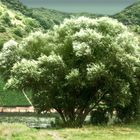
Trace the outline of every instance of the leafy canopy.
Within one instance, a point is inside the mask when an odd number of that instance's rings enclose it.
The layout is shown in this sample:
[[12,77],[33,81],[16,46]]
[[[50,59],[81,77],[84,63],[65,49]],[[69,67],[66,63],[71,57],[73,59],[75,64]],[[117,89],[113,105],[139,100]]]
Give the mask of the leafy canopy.
[[[124,106],[129,103],[132,94],[131,89],[132,85],[136,83],[135,77],[135,73],[139,66],[140,62],[139,55],[140,51],[138,39],[135,35],[128,30],[127,27],[117,21],[110,18],[104,17],[97,19],[92,19],[84,17],[80,17],[76,19],[66,19],[60,26],[56,26],[45,34],[38,32],[32,34],[26,38],[19,44],[14,43],[11,45],[5,45],[0,54],[0,70],[5,72],[4,78],[7,79],[6,88],[23,89],[31,89],[33,92],[33,97],[34,105],[40,112],[48,110],[52,108],[56,109],[65,123],[69,126],[77,127],[82,125],[85,118],[91,110],[102,104],[113,106],[117,105]],[[6,49],[10,51],[5,51]]]

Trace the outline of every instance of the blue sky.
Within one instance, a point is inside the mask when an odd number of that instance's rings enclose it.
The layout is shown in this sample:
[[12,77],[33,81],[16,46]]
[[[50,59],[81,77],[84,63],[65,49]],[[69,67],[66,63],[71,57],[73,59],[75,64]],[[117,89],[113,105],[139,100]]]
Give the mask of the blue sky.
[[53,9],[65,12],[87,12],[101,14],[109,15],[114,14],[122,10],[126,7],[139,0],[21,0],[23,3],[30,7],[43,7],[51,9]]

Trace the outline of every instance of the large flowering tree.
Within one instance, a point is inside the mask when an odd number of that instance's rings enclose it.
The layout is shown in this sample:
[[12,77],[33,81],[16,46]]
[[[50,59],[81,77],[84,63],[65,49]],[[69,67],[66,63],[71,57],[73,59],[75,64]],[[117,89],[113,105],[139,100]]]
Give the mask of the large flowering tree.
[[139,70],[140,60],[140,50],[138,40],[139,39],[122,24],[115,20],[105,17],[97,19],[92,19],[84,17],[81,17],[77,19],[67,19],[59,26],[55,26],[52,30],[45,34],[39,32],[32,34],[27,38],[26,38],[19,44],[13,42],[5,44],[0,55],[0,69],[4,72],[4,76],[7,81],[6,88],[11,88],[24,90],[31,89],[33,93],[33,101],[34,105],[39,112],[46,111],[53,108],[59,113],[66,126],[81,127],[84,121],[89,112],[101,104],[109,102],[110,105],[116,105],[125,106],[125,104],[129,103],[132,93],[133,93],[131,88],[136,82],[135,77],[136,79],[135,73],[138,68]]

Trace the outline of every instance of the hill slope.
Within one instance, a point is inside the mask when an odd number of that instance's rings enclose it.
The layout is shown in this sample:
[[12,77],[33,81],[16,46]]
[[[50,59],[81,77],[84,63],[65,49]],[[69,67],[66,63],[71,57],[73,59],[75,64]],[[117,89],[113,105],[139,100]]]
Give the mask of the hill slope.
[[65,18],[71,18],[73,16],[75,17],[84,16],[92,18],[94,18],[102,15],[97,15],[89,13],[67,13],[58,11],[45,8],[33,8],[31,9],[32,11],[32,18],[33,18],[39,21],[42,26],[46,29],[50,29],[52,27],[56,24],[58,24],[62,23]]
[[140,1],[138,2],[137,2],[130,6],[126,8],[121,12],[119,13],[114,16],[116,18],[120,21],[127,25],[140,25]]
[[31,17],[37,20],[38,22],[39,20],[39,22],[44,29],[49,29],[55,25],[55,24],[59,24],[66,18],[70,18],[70,14],[62,12],[57,11],[44,8],[35,8],[31,9],[32,11],[32,15]]
[[15,11],[11,9],[10,9],[4,5],[0,2],[0,37],[1,35],[0,42],[0,48],[1,48],[4,42],[12,38],[17,39],[15,40],[19,40],[23,37],[29,34],[29,32],[37,30],[41,29],[40,28],[40,24],[35,20],[26,16],[21,13],[17,11]]
[[18,11],[25,15],[31,15],[31,10],[24,5],[23,6],[22,2],[19,1],[21,0],[0,0],[2,3],[2,4],[7,6],[9,8],[7,9],[12,9],[16,11]]
[[137,2],[130,6],[126,8],[121,12],[113,16],[113,17],[117,19],[121,22],[128,26],[130,26],[130,28],[131,28],[135,31],[139,33],[140,33],[140,1]]

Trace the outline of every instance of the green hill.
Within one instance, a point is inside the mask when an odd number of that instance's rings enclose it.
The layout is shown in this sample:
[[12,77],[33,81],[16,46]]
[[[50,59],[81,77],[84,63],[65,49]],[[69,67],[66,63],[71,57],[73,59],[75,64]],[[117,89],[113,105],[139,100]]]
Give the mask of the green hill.
[[113,17],[117,19],[121,22],[128,26],[129,26],[135,31],[139,33],[140,33],[140,1],[137,2],[130,6],[126,8],[121,12],[113,16]]
[[56,24],[60,24],[65,18],[71,18],[73,16],[75,17],[84,16],[92,18],[94,18],[102,15],[97,15],[89,13],[67,13],[58,11],[45,8],[33,8],[32,11],[32,18],[34,18],[39,21],[42,26],[46,29],[48,29],[52,27]]
[[126,8],[121,12],[119,13],[114,16],[116,18],[120,21],[127,25],[140,25],[140,1],[138,2],[137,2],[130,6]]
[[31,9],[32,11],[32,18],[36,19],[38,22],[39,20],[39,22],[44,29],[49,29],[55,25],[55,24],[59,24],[66,18],[70,18],[71,14],[66,13],[57,11],[44,8],[35,8]]
[[2,47],[3,43],[12,38],[17,39],[15,40],[19,40],[27,35],[32,31],[35,31],[40,29],[40,25],[39,22],[34,19],[31,18],[24,15],[18,11],[13,10],[4,5],[0,2],[0,37],[1,35],[0,40],[0,48]]
[[31,14],[31,10],[29,9],[18,0],[0,0],[0,1],[10,9],[14,9],[12,10],[18,11],[25,15],[30,15]]

